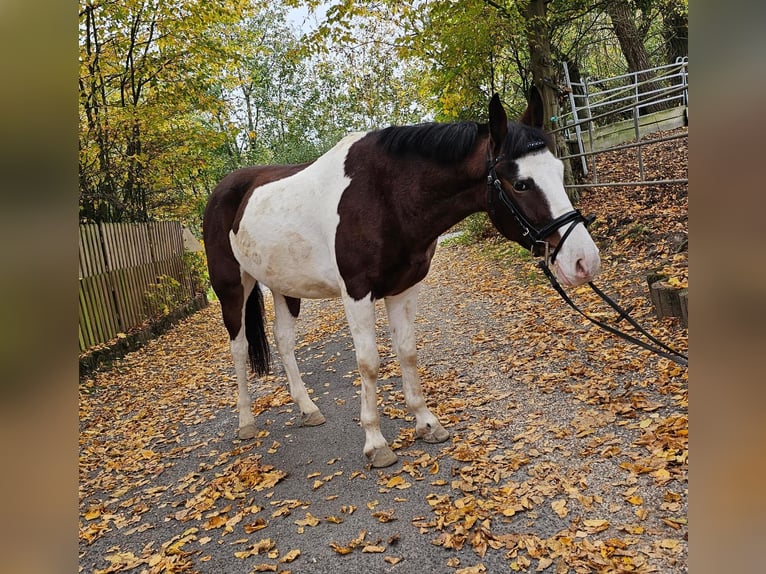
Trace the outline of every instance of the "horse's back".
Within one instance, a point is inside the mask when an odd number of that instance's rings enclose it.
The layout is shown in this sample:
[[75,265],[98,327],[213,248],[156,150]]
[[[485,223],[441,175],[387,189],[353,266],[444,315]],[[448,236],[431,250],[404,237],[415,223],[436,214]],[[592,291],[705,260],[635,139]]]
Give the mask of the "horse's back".
[[215,188],[209,197],[203,216],[203,239],[207,257],[212,287],[223,284],[239,283],[240,279],[239,265],[232,251],[228,234],[234,226],[237,215],[246,197],[255,189],[270,182],[287,177],[305,168],[308,164],[292,165],[252,166],[233,171],[224,177]]
[[335,253],[335,236],[339,220],[338,209],[340,198],[350,182],[345,170],[345,160],[349,147],[365,134],[351,134],[305,169],[257,186],[254,192],[244,197],[232,226],[231,243],[234,256],[245,271],[273,290],[294,298],[329,298],[339,296],[341,288]]

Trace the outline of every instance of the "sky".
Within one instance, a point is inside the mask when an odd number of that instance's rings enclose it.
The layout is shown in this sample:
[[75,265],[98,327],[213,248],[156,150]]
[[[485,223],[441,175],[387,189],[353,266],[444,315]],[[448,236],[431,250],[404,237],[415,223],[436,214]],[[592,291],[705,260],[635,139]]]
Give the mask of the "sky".
[[316,27],[318,23],[324,16],[330,5],[329,3],[321,3],[314,12],[310,12],[307,7],[303,6],[288,11],[287,19],[290,25],[305,34],[309,32]]

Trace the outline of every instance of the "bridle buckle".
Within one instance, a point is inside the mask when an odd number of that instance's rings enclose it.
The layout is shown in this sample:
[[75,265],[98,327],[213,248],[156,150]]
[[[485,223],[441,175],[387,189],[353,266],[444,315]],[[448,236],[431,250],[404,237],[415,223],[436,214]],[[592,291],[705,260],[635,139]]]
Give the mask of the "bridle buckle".
[[540,257],[544,260],[546,265],[548,265],[550,260],[550,244],[548,241],[540,240],[535,240],[532,245],[532,247],[530,250],[531,254],[535,257]]

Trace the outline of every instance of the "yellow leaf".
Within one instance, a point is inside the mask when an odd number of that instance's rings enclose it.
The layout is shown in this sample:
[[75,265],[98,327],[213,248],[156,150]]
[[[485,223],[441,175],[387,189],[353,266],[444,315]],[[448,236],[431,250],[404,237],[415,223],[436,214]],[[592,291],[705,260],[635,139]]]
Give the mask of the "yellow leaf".
[[599,532],[605,530],[609,527],[609,521],[602,519],[586,519],[582,522],[587,528],[593,532]]
[[394,509],[384,511],[380,511],[372,513],[372,516],[382,523],[390,522],[396,520],[394,516]]
[[229,532],[233,532],[233,527],[241,521],[244,515],[240,512],[228,520],[226,521],[224,531],[228,533]]
[[217,515],[210,518],[203,526],[205,530],[209,530],[221,527],[226,524],[227,520],[226,516]]
[[626,498],[626,501],[633,505],[637,506],[642,504],[643,500],[641,496],[635,495]]
[[568,500],[562,499],[551,502],[551,506],[552,508],[560,518],[566,517],[569,511],[566,507],[567,501]]
[[670,480],[671,478],[670,472],[666,468],[661,468],[655,471],[656,472],[651,473],[655,480],[661,484],[666,482]]
[[619,528],[630,534],[643,534],[644,532],[644,527],[640,525],[624,525],[626,526],[622,526]]
[[385,556],[384,561],[390,564],[394,565],[400,562],[402,559],[401,557]]
[[382,553],[386,551],[385,547],[381,546],[371,545],[367,545],[362,548],[362,552],[365,553]]
[[312,515],[308,512],[306,512],[306,517],[303,519],[299,519],[295,521],[295,524],[299,526],[309,526],[313,527],[316,526],[321,522],[318,518]]
[[244,530],[246,534],[250,534],[257,531],[267,527],[267,523],[265,519],[259,518],[252,523],[244,525]]
[[354,549],[350,547],[343,547],[339,545],[339,544],[335,542],[330,542],[330,546],[335,552],[339,554],[344,555],[351,553]]
[[548,568],[553,562],[554,561],[550,558],[544,557],[540,559],[538,565],[536,569],[536,572],[541,572]]
[[283,556],[279,561],[281,563],[288,563],[294,561],[302,552],[298,549],[293,549]]
[[387,488],[391,488],[398,487],[406,482],[405,481],[401,476],[402,475],[396,475],[398,476],[394,476],[387,481],[386,486]]

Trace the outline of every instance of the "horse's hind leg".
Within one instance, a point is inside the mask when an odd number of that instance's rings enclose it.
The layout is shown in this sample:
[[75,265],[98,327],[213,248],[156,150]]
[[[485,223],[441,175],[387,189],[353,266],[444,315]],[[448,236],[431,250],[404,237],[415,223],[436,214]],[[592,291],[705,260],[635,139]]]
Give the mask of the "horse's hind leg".
[[254,417],[252,413],[252,405],[247,385],[248,343],[245,330],[245,307],[247,299],[255,285],[255,280],[244,273],[241,280],[238,284],[231,283],[225,287],[219,286],[216,292],[221,303],[223,319],[230,336],[230,348],[233,359],[238,390],[237,401],[237,406],[239,417],[239,424],[238,435],[240,439],[249,439],[256,436],[257,430]]
[[419,283],[398,295],[386,297],[385,300],[393,345],[401,367],[404,394],[407,407],[416,416],[416,437],[432,443],[445,442],[449,437],[449,433],[444,429],[435,416],[427,407],[421,387],[417,366],[416,336],[414,322],[417,309],[417,297],[419,289]]
[[291,397],[298,406],[301,412],[301,424],[305,426],[316,426],[324,423],[325,419],[319,409],[309,396],[302,379],[297,364],[294,351],[295,347],[295,325],[300,306],[300,300],[291,298],[288,302],[285,296],[272,292],[275,312],[274,333],[276,345],[286,372]]

